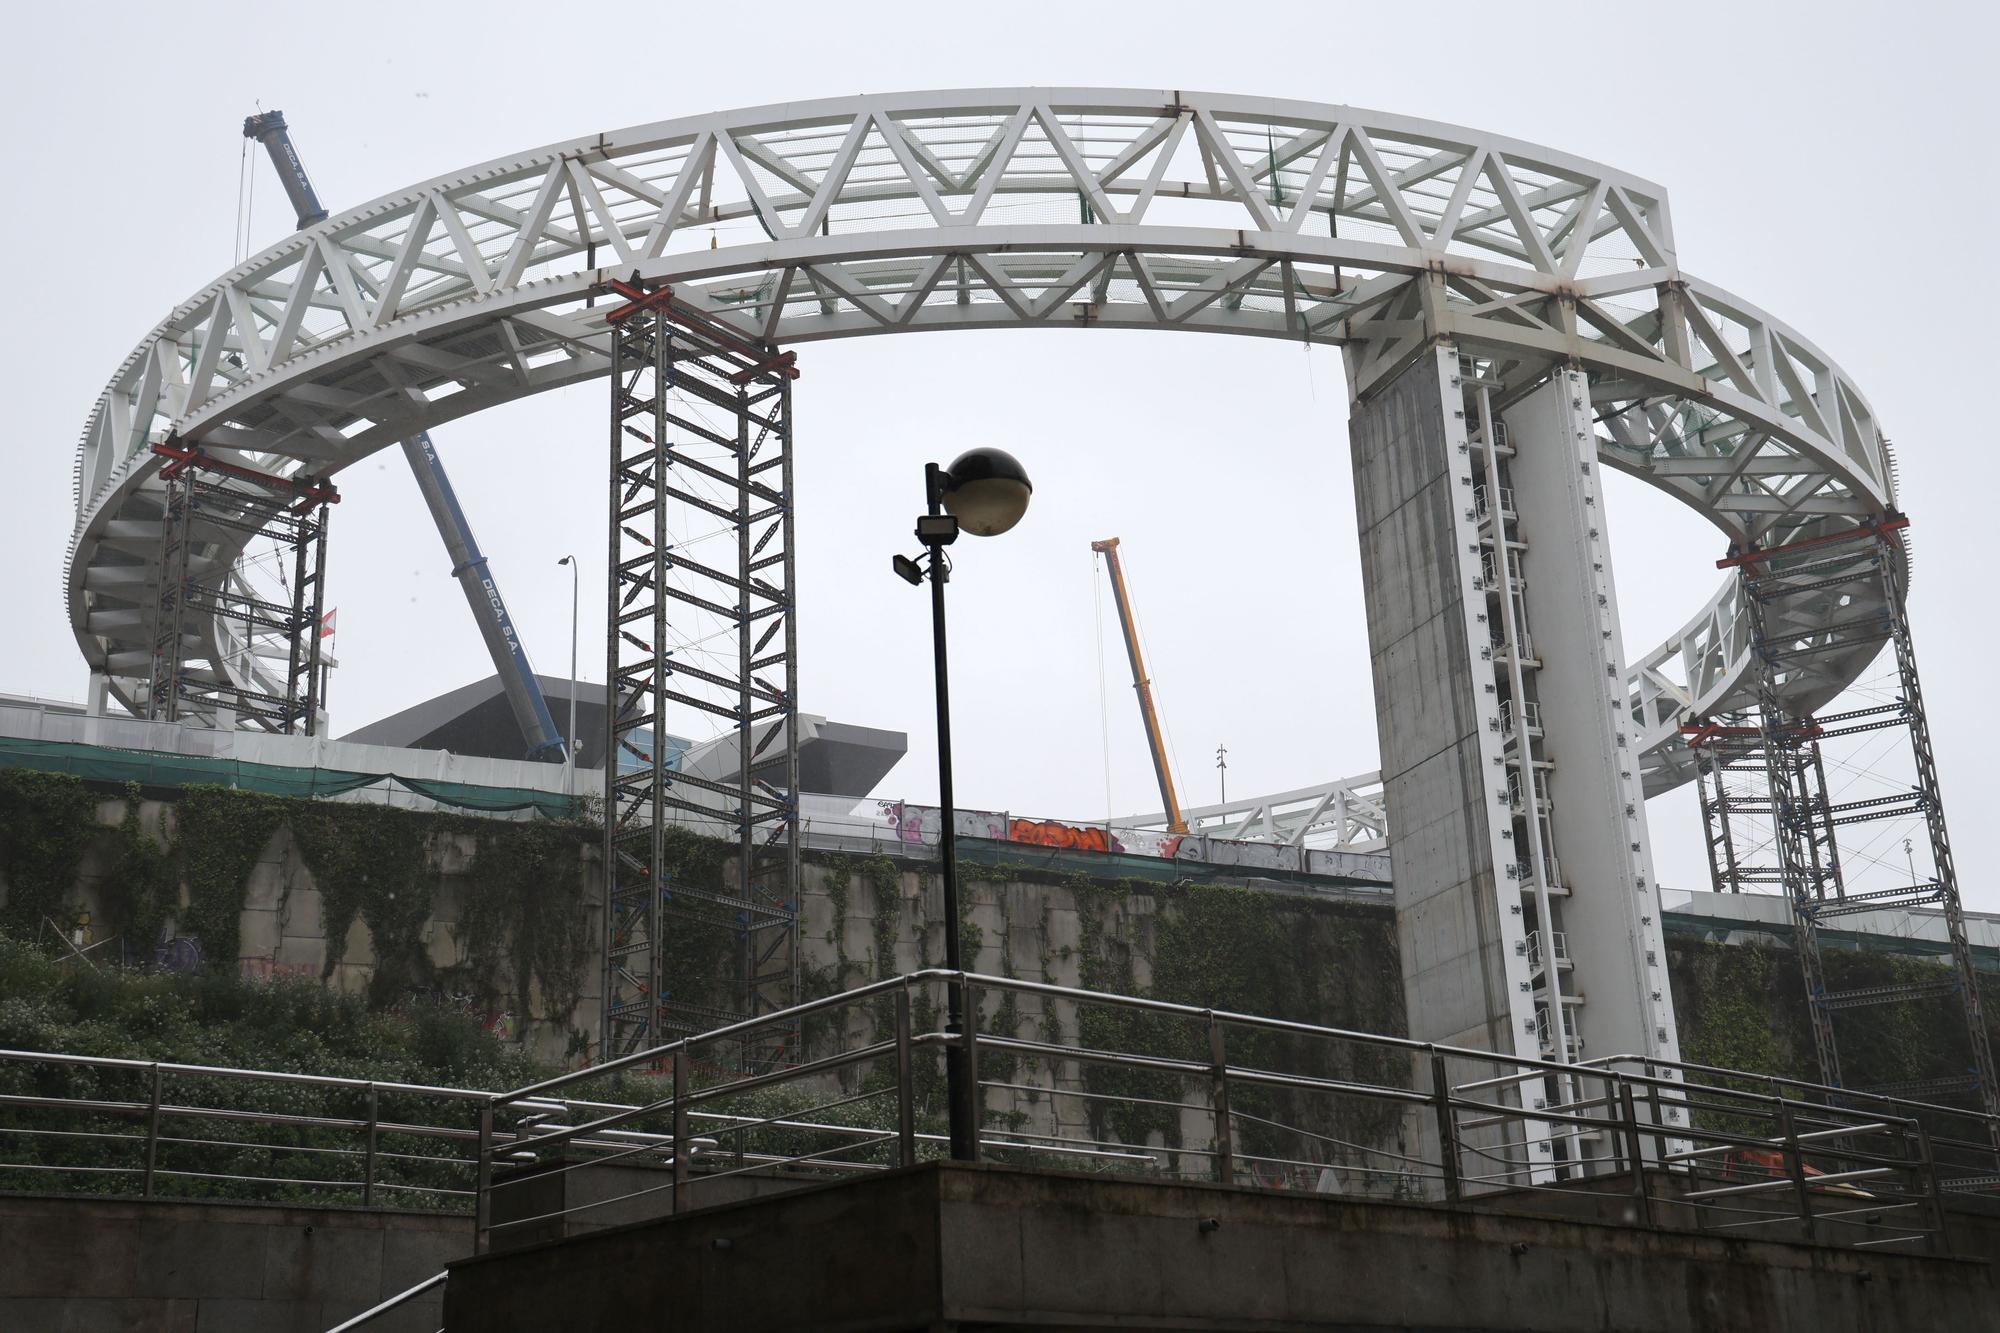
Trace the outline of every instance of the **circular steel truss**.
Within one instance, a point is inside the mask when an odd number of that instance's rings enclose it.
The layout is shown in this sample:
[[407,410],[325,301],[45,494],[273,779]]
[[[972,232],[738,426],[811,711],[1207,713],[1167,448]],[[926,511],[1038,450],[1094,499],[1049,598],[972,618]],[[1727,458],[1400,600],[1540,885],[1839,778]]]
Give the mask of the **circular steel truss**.
[[[69,616],[84,655],[127,703],[145,698],[161,517],[156,444],[171,434],[268,472],[327,475],[425,428],[608,371],[602,285],[614,276],[658,280],[751,340],[774,343],[935,329],[1099,326],[1245,334],[1342,346],[1353,395],[1361,398],[1437,338],[1522,392],[1559,364],[1587,371],[1602,460],[1690,503],[1734,543],[1773,544],[1856,523],[1894,509],[1894,463],[1869,403],[1838,365],[1792,328],[1680,269],[1662,187],[1605,166],[1479,131],[1340,106],[1182,91],[999,89],[861,97],[733,111],[600,133],[441,176],[299,231],[177,306],[122,363],[88,419],[75,462],[77,520],[64,577]],[[1690,777],[1678,724],[1749,697],[1750,633],[1729,578],[1678,633],[1636,661],[1628,687],[1652,793]],[[1879,646],[1871,640],[1785,682],[1804,708],[1837,694]],[[203,631],[214,658],[253,678],[261,658],[236,627]],[[1829,606],[1820,620],[1786,627],[1803,642],[1835,643],[1856,608]]]

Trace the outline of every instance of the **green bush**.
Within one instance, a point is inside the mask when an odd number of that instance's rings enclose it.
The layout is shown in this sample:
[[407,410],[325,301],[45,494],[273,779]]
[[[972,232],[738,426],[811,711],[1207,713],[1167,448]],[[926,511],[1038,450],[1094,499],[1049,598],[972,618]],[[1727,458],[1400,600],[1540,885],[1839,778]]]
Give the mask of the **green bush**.
[[[385,1012],[311,981],[252,982],[221,974],[167,974],[57,960],[11,935],[0,933],[0,1048],[485,1090],[518,1087],[549,1074],[467,1013],[420,1001]],[[184,1106],[258,1111],[301,1118],[301,1123],[259,1123],[169,1115],[162,1124],[155,1193],[168,1196],[359,1203],[364,1135],[356,1130],[302,1123],[305,1118],[364,1119],[365,1091],[177,1073],[162,1080],[163,1101]],[[132,1194],[142,1186],[144,1115],[115,1111],[83,1112],[69,1108],[12,1107],[0,1112],[0,1188]],[[469,1189],[471,1144],[385,1133],[378,1142],[378,1201],[424,1207],[462,1207],[464,1200],[438,1191]],[[149,1071],[93,1068],[12,1058],[0,1061],[0,1092],[62,1100],[135,1103],[149,1098]],[[378,1095],[378,1117],[387,1122],[473,1129],[477,1125],[473,1102],[419,1094],[383,1092]]]

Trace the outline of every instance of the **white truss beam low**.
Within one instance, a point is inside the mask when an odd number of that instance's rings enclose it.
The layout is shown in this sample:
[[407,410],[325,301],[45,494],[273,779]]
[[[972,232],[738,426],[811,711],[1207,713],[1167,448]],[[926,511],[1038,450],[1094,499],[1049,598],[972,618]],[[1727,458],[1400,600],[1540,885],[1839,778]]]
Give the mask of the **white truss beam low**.
[[[1328,783],[1183,810],[1189,831],[1227,840],[1261,842],[1319,850],[1336,850],[1361,853],[1386,851],[1389,824],[1379,772],[1373,771]],[[1164,832],[1170,824],[1164,811],[1113,819],[1110,827]]]
[[[894,94],[746,109],[597,133],[439,176],[328,219],[251,258],[173,309],[116,370],[86,424],[75,461],[76,518],[63,589],[80,650],[121,699],[135,699],[146,656],[147,557],[124,537],[158,518],[155,444],[171,432],[278,472],[335,472],[418,431],[607,371],[604,303],[590,301],[612,275],[661,281],[749,338],[780,342],[954,328],[1168,328],[1343,345],[1357,396],[1385,380],[1430,339],[1446,336],[1520,383],[1559,363],[1588,372],[1600,458],[1688,502],[1732,541],[1775,541],[1856,522],[1894,506],[1893,464],[1871,406],[1851,379],[1803,334],[1680,269],[1665,190],[1636,176],[1536,145],[1469,129],[1341,106],[1186,91],[1061,88]],[[1676,636],[1638,659],[1627,686],[1651,792],[1687,779],[1679,721],[1743,698],[1748,642],[1727,580]],[[1863,665],[1840,658],[1798,690],[1822,698]],[[255,654],[237,654],[234,669],[255,674]]]

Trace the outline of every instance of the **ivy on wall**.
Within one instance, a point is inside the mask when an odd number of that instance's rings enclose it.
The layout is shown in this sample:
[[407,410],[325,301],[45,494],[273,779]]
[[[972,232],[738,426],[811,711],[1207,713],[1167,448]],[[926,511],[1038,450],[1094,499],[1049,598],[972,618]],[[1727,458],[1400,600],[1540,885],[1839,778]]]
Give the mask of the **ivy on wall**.
[[[1079,979],[1084,988],[1368,1032],[1400,1034],[1406,1028],[1392,914],[1378,908],[1276,894],[1245,887],[1181,881],[1168,886],[1141,881],[1115,886],[1080,881],[1074,885],[1079,916]],[[1368,1046],[1234,1027],[1224,1031],[1230,1063],[1393,1085],[1407,1083],[1408,1069],[1391,1054]],[[1177,1103],[1189,1098],[1177,1075],[1085,1066],[1086,1090],[1126,1100],[1089,1103],[1092,1130],[1137,1144],[1156,1137],[1169,1148],[1182,1145],[1181,1117],[1168,1107],[1145,1105],[1146,1100]],[[1236,1110],[1341,1140],[1376,1142],[1394,1131],[1397,1109],[1387,1104],[1246,1086],[1232,1094]],[[1109,1006],[1079,1005],[1076,1018],[1079,1045],[1206,1062],[1210,1058],[1206,1024]],[[1239,1150],[1296,1157],[1296,1140],[1280,1143],[1256,1119],[1242,1119]],[[1140,985],[1134,967],[1141,957],[1150,965],[1150,985]],[[1150,909],[1133,918],[1135,899]]]
[[127,792],[124,813],[110,840],[110,857],[105,867],[106,881],[120,886],[120,891],[107,896],[107,928],[129,942],[128,956],[145,957],[148,948],[162,939],[166,922],[178,912],[180,905],[179,873],[171,845],[148,830],[142,817],[139,791],[135,783]]
[[178,920],[179,934],[197,936],[211,967],[234,971],[240,952],[240,919],[250,874],[291,806],[304,806],[306,802],[215,786],[189,786],[181,791],[175,805],[175,849],[187,898]]
[[[1392,914],[1378,908],[1221,885],[1102,879],[1043,867],[962,864],[962,952],[970,969],[1365,1030],[1399,1032],[1404,1025]],[[806,999],[939,962],[941,890],[927,867],[925,893],[906,901],[899,895],[904,867],[883,857],[810,856],[833,921],[811,938],[830,958],[823,969],[807,969]],[[1058,1085],[1120,1100],[1055,1099],[1064,1114],[1085,1115],[1095,1138],[1180,1147],[1181,1119],[1167,1104],[1188,1100],[1176,1076],[1106,1067],[1069,1059],[998,1053],[982,1060],[982,1076],[995,1081],[1031,1084],[1055,1075]],[[985,996],[980,1023],[991,1034],[1206,1061],[1206,1029],[1125,1009],[998,992]],[[1405,1082],[1404,1064],[1372,1050],[1252,1035],[1232,1037],[1232,1061],[1314,1071],[1330,1077]],[[1353,1138],[1373,1138],[1395,1115],[1392,1107],[1293,1105],[1253,1090],[1243,1109]],[[893,1022],[893,1000],[887,996],[847,1020],[849,1042],[886,1039]],[[1052,942],[1053,915],[1075,912],[1076,944]],[[857,958],[848,943],[851,916],[866,922],[872,948]],[[1026,1117],[997,1092],[988,1099],[991,1121]],[[806,1033],[808,1054],[833,1048],[824,1019]],[[913,1014],[919,1031],[935,1026],[937,1014]],[[1044,1098],[1018,1088],[1016,1107]],[[916,1063],[920,1083],[935,1062]],[[921,1086],[920,1109],[933,1109]]]
[[[1761,944],[1729,945],[1670,935],[1666,952],[1684,1059],[1692,1063],[1819,1081],[1819,1073],[1798,957],[1794,950]],[[1835,1033],[1844,1084],[1860,1087],[1963,1075],[1971,1065],[1957,998],[1948,995],[1922,1001],[1844,1010],[1835,1015]],[[1829,947],[1821,953],[1829,991],[1940,979],[1939,964],[1919,958]],[[1999,976],[1981,972],[1978,977],[1991,1041],[2000,1046]]]
[[[724,1012],[739,1010],[741,937],[732,925],[669,910],[663,917],[660,955],[663,978],[673,1000]],[[662,872],[667,884],[712,892],[736,892],[725,880],[734,868],[736,845],[671,826],[664,837]]]
[[375,966],[370,997],[380,1004],[411,990],[426,989],[433,980],[422,934],[433,916],[436,881],[427,844],[440,821],[429,815],[389,806],[303,802],[288,812],[285,820],[320,893],[326,949],[323,979],[344,959],[350,927],[357,918],[365,924],[373,945]]
[[[310,981],[79,967],[0,930],[0,1047],[341,1076],[403,1083],[483,1088],[522,1086],[548,1074],[519,1048],[506,1045],[460,1009],[411,1003],[390,1014]],[[170,1101],[298,1117],[286,1125],[233,1120],[220,1130],[181,1136],[162,1160],[174,1168],[155,1183],[160,1196],[359,1205],[362,1191],[326,1187],[328,1165],[355,1151],[357,1135],[331,1126],[365,1115],[365,1101],[353,1090],[182,1074],[169,1077],[163,1087]],[[45,1192],[58,1177],[65,1192],[127,1193],[136,1189],[130,1117],[69,1121],[76,1134],[8,1136],[0,1189]],[[377,1172],[401,1206],[470,1208],[459,1196],[467,1177],[435,1140],[383,1133]],[[149,1091],[144,1070],[18,1063],[0,1067],[0,1094],[143,1103]],[[459,1116],[458,1127],[476,1133],[473,1103],[383,1091],[377,1109],[384,1122],[439,1123],[438,1116]],[[205,1180],[178,1172],[214,1172]]]
[[[94,787],[66,775],[0,770],[0,873],[8,888],[0,926],[20,940],[47,936],[43,919],[72,924],[76,883],[86,862],[102,877],[103,929],[123,934],[144,959],[167,922],[200,939],[212,969],[233,970],[239,951],[238,922],[253,869],[280,828],[288,827],[323,899],[330,959],[338,959],[350,924],[363,921],[376,947],[376,1002],[462,983],[520,1015],[558,1020],[574,1011],[599,954],[583,898],[594,825],[491,821],[463,815],[294,799],[213,787],[184,788],[161,827],[147,826],[136,790]],[[1100,989],[1389,1034],[1405,1030],[1393,913],[1383,908],[1204,883],[1098,880],[1045,867],[961,866],[967,906],[1001,914],[999,962],[986,950],[985,966]],[[1699,1063],[1812,1078],[1816,1069],[1795,954],[1783,948],[1716,944],[1671,936],[1667,954],[1686,1058]],[[799,941],[806,999],[941,961],[935,874],[915,899],[902,898],[903,865],[884,856],[808,855],[834,915],[825,937]],[[1838,1029],[1846,1081],[1862,1085],[1954,1075],[1967,1064],[1955,999],[1843,1012]],[[995,996],[981,1020],[990,1030],[1101,1047],[1205,1059],[1205,1034],[1120,1011],[1042,1004],[1039,1014]],[[741,935],[731,927],[669,920],[663,961],[680,998],[719,1009],[734,1008],[741,981]],[[1404,1073],[1385,1052],[1288,1044],[1261,1035],[1231,1034],[1231,1060],[1393,1084]],[[456,922],[467,961],[456,977],[437,976],[423,934],[436,913],[442,848],[454,837],[472,851]],[[1936,978],[1936,963],[1898,955],[1828,948],[1825,966],[1834,989]],[[732,844],[671,830],[666,867],[671,882],[727,891],[735,860]],[[1177,1143],[1181,1127],[1166,1109],[1097,1103],[1090,1113],[1106,1136]],[[1078,1067],[1086,1090],[1180,1100],[1158,1075]],[[1075,950],[1050,943],[1051,912],[1076,911]],[[968,966],[979,967],[987,940],[968,915],[961,938]],[[892,1008],[887,999],[856,1022],[886,1034]],[[1311,1125],[1315,1110],[1272,1103],[1273,1118]],[[869,948],[850,952],[847,923],[863,917]],[[1348,1107],[1337,1124],[1362,1138],[1369,1127]],[[1018,944],[1022,934],[1042,941],[1034,966]],[[1013,920],[1022,902],[1039,904],[1032,924]]]
[[[864,857],[841,853],[807,853],[806,875],[817,874],[829,904],[829,929],[816,941],[831,959],[816,966],[807,952],[800,959],[800,1001],[822,998],[909,970],[899,965],[897,945],[904,934],[900,893],[902,866],[884,854]],[[807,1017],[800,1040],[807,1051],[828,1051],[843,1037],[873,1040],[893,1031],[893,998],[883,995],[872,1006],[863,1026],[855,1028],[851,1016],[824,1014]],[[859,909],[869,922],[870,952],[857,960],[847,948],[847,925],[855,909],[854,889],[864,885],[867,899]],[[925,946],[922,931],[913,932],[921,956]],[[795,947],[804,947],[805,941],[795,940]],[[843,1021],[851,1027],[836,1030]]]
[[[145,960],[171,918],[180,936],[198,938],[211,971],[233,972],[240,953],[240,921],[252,873],[279,829],[288,828],[321,897],[328,975],[342,958],[350,926],[358,919],[367,926],[377,959],[369,998],[378,1005],[439,989],[424,940],[436,908],[437,846],[447,836],[469,837],[476,848],[461,919],[475,989],[528,1015],[531,986],[538,987],[546,1016],[561,1019],[577,1008],[592,947],[580,873],[584,848],[596,842],[596,828],[581,824],[502,822],[448,813],[281,797],[220,787],[190,786],[179,791],[170,809],[171,838],[162,840],[143,824],[138,789],[126,788],[124,817],[113,827],[100,822],[101,793],[72,776],[0,770],[0,872],[9,888],[0,926],[20,940],[38,936],[44,915],[66,927],[74,917],[73,894],[87,855],[97,849],[105,932],[124,936],[129,957]],[[511,994],[498,996],[502,970],[511,975]],[[691,864],[709,854],[682,849]]]
[[0,927],[21,939],[40,937],[46,929],[45,919],[54,919],[62,910],[72,888],[80,861],[101,830],[96,817],[98,800],[81,781],[70,776],[0,769],[0,870],[8,885],[7,904],[0,912]]
[[137,784],[124,788],[124,811],[119,823],[107,829],[101,818],[102,795],[71,775],[0,770],[0,874],[9,886],[6,909],[0,912],[0,927],[21,940],[43,938],[47,924],[64,930],[76,923],[71,894],[84,858],[96,849],[104,879],[116,887],[106,905],[108,930],[131,941],[140,956],[158,939],[162,924],[179,910],[179,877],[172,850],[144,826]]
[[511,999],[513,1012],[527,1017],[532,1011],[531,985],[539,987],[544,1013],[553,1019],[571,1014],[580,1002],[586,969],[595,953],[583,900],[582,847],[597,832],[584,826],[537,823],[494,824],[479,831],[474,865],[478,887],[459,907],[458,929],[475,975],[495,977],[504,959],[514,984]]

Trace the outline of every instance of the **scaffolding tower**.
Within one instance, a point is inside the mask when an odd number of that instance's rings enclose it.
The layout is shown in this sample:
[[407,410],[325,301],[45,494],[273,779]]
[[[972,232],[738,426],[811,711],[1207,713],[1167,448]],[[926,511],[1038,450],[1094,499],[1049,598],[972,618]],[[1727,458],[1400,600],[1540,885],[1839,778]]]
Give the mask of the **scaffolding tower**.
[[[1861,1089],[1894,1095],[1969,1101],[1990,1114],[2000,1110],[1993,1063],[1961,905],[1903,594],[1905,555],[1899,534],[1908,520],[1894,515],[1857,529],[1774,547],[1734,551],[1722,564],[1738,569],[1750,618],[1758,673],[1758,712],[1711,719],[1687,730],[1701,765],[1701,795],[1713,880],[1718,891],[1751,891],[1777,885],[1790,901],[1816,1053],[1825,1084],[1843,1088],[1835,1016],[1866,1007],[1955,997],[1963,1018],[1968,1047],[1962,1069],[1942,1077]],[[1828,988],[1819,932],[1845,915],[1901,908],[1936,909],[1949,938],[1949,966],[1937,977],[1841,990]],[[1915,817],[1925,824],[1933,873],[1887,888],[1850,892],[1841,863],[1839,829]],[[1816,714],[1790,703],[1819,658],[1883,643],[1893,645],[1898,687],[1892,700]],[[1907,742],[1916,780],[1907,790],[1838,801],[1828,789],[1823,745],[1827,740],[1895,731]],[[1787,630],[1809,615],[1828,632],[1808,635]],[[1744,820],[1768,822],[1759,839],[1742,837]]]
[[[165,493],[146,716],[155,721],[195,720],[213,728],[248,724],[277,734],[315,734],[324,707],[325,677],[322,660],[324,571],[328,506],[340,498],[331,483],[312,477],[286,479],[215,457],[171,438],[153,448],[166,461],[160,473]],[[279,602],[251,583],[233,555],[259,539],[273,543],[289,598]]]
[[[797,375],[793,354],[750,343],[661,288],[613,281],[608,289],[626,302],[607,313],[612,352],[606,649],[611,711],[605,755],[604,860],[607,880],[601,1056],[610,1058],[791,1006],[797,998],[798,766],[793,544],[791,382]],[[768,1068],[791,1059],[793,1036],[762,1036],[739,1050],[745,1070]],[[687,836],[726,839],[733,851],[720,877],[706,858],[687,853]],[[676,730],[703,744],[683,751],[670,740]]]
[[1768,766],[1774,762],[1786,767],[1791,790],[1798,792],[1801,805],[1819,813],[1804,829],[1807,887],[1813,898],[1843,897],[1835,823],[1827,814],[1829,800],[1823,753],[1816,742],[1786,747],[1777,756],[1767,754],[1756,710],[1729,712],[1682,730],[1696,759],[1697,787],[1713,888],[1718,893],[1785,893],[1787,882],[1774,829],[1778,803],[1772,796]]

